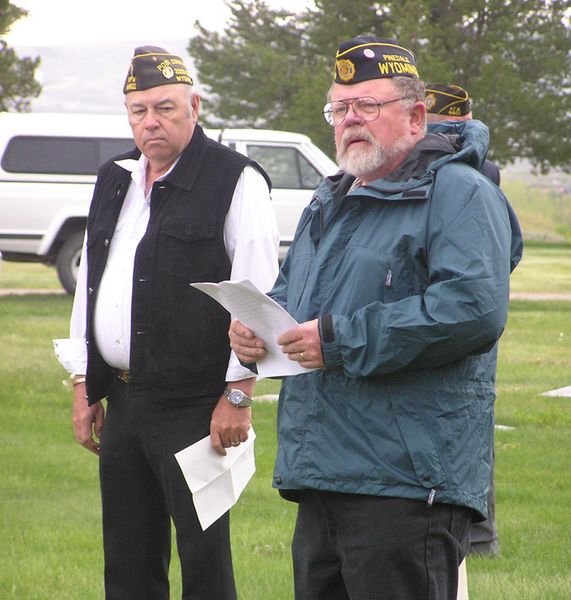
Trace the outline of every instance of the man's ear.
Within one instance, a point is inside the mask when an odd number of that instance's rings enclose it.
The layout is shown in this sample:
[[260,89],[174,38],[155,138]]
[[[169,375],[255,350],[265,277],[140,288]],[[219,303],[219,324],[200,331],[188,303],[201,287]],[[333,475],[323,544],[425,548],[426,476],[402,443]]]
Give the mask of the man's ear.
[[196,93],[192,93],[191,103],[192,109],[195,117],[195,121],[197,119],[199,114],[201,102],[200,95]]
[[410,115],[410,123],[411,131],[412,135],[416,135],[425,131],[426,121],[426,105],[422,102],[418,101],[411,110]]

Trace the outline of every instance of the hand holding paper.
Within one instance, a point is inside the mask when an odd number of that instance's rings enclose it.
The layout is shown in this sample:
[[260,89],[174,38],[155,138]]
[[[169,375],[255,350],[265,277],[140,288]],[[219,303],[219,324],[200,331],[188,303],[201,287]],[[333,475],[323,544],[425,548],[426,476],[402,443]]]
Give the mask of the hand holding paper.
[[182,471],[188,486],[193,495],[193,501],[203,531],[207,528],[234,505],[255,471],[254,446],[255,432],[250,428],[247,440],[236,447],[228,447],[226,456],[222,456],[216,453],[211,445],[209,436],[176,453],[175,457]]
[[277,338],[284,332],[299,325],[281,306],[253,285],[249,280],[243,281],[225,281],[218,283],[195,283],[191,285],[209,295],[223,306],[237,319],[255,332],[257,337],[263,339],[266,345],[267,355],[257,362],[258,373],[260,377],[271,377],[293,375],[309,372],[313,370],[303,367],[297,362],[289,360],[277,342]]

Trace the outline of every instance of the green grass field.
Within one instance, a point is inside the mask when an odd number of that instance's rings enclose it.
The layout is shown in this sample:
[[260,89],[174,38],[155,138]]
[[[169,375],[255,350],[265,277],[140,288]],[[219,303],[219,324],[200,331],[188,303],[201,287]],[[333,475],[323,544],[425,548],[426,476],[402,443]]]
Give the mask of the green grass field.
[[535,175],[520,165],[507,168],[501,171],[502,189],[517,213],[526,240],[553,243],[571,243],[571,175],[558,171],[553,171],[546,175]]
[[[0,431],[0,598],[10,600],[100,600],[103,596],[97,458],[74,443],[70,422],[70,394],[63,383],[67,376],[54,357],[51,339],[66,336],[71,302],[70,296],[53,294],[45,296],[0,297],[0,400],[2,408]],[[542,397],[541,392],[571,385],[571,302],[533,301],[512,301],[508,324],[500,345],[498,378],[497,423],[513,428],[496,431],[496,468],[497,510],[501,555],[496,558],[468,558],[469,600],[560,600],[571,598],[571,486],[568,479],[571,462],[571,398]],[[258,401],[255,406],[257,472],[232,513],[234,563],[241,600],[291,600],[293,596],[289,547],[296,507],[280,499],[270,483],[275,449],[275,403]],[[530,247],[523,262],[513,276],[513,290],[548,293],[571,292],[569,275],[570,247]],[[0,288],[58,288],[53,271],[37,265],[4,264],[0,273]],[[172,565],[172,598],[181,597],[176,557]],[[271,380],[259,383],[257,394],[277,393],[279,384]]]

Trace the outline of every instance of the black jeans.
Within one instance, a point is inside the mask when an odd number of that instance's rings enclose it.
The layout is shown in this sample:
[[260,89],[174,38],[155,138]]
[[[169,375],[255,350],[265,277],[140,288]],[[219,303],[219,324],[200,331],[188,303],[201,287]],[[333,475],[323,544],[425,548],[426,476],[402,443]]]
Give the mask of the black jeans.
[[175,526],[182,576],[183,600],[236,600],[231,556],[228,513],[203,532],[198,521],[190,492],[173,453],[208,435],[212,411],[218,398],[198,399],[134,400],[129,397],[128,386],[117,381],[110,393],[101,445],[100,474],[102,497],[106,600],[167,600],[169,596],[168,570],[171,550],[171,517]]
[[467,551],[472,512],[468,509],[444,504],[435,504],[429,508],[425,502],[404,499],[305,490],[301,492],[296,525],[292,546],[296,600],[457,600],[458,568]]

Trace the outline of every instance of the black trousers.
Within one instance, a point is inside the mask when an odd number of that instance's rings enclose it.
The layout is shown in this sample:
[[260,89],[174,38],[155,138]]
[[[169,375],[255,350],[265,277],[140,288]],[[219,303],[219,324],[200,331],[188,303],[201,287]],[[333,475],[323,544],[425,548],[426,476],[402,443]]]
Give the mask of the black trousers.
[[167,600],[169,596],[168,570],[171,551],[171,517],[175,527],[178,552],[181,564],[183,600],[235,600],[236,596],[231,556],[228,513],[203,532],[198,521],[190,492],[173,453],[208,435],[211,415],[218,398],[153,400],[133,400],[128,394],[128,385],[117,380],[108,399],[106,418],[101,442],[100,473],[102,500],[106,600]]
[[402,499],[304,490],[301,495],[292,547],[296,600],[457,600],[458,568],[467,551],[471,513],[470,509],[438,503],[429,508],[424,502]]

